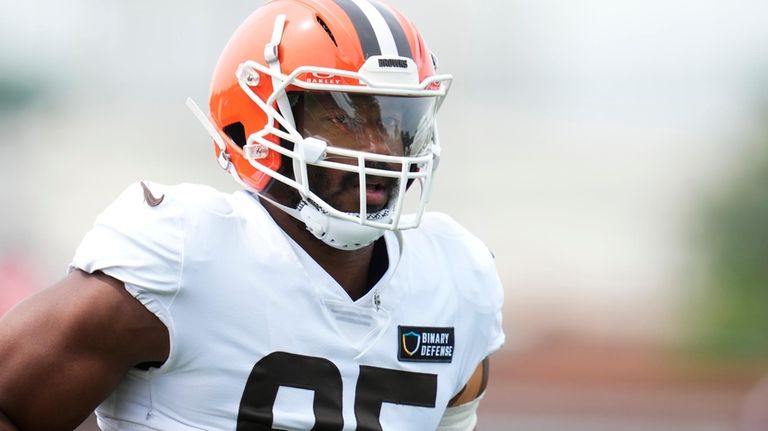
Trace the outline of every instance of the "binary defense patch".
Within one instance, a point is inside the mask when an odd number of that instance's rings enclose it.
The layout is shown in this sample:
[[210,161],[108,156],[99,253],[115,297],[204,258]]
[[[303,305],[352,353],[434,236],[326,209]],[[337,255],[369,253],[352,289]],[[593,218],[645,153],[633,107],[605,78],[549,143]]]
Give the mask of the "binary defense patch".
[[398,360],[409,362],[443,362],[448,363],[452,362],[454,347],[454,327],[427,327],[405,326],[398,326]]

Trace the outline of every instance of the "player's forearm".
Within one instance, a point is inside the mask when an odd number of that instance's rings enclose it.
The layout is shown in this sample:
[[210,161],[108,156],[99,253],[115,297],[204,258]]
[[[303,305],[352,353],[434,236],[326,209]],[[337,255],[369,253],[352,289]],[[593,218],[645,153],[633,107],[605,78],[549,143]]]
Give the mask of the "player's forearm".
[[19,428],[14,425],[3,412],[0,408],[0,431],[19,431]]

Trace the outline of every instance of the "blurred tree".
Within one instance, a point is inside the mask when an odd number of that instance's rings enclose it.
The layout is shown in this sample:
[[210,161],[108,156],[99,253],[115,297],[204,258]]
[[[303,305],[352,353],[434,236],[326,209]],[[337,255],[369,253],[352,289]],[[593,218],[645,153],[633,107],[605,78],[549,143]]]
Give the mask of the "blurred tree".
[[40,92],[29,79],[23,79],[7,73],[0,73],[0,113],[4,110],[11,111],[27,105],[33,101],[38,94]]
[[696,303],[694,322],[695,334],[693,338],[697,350],[714,358],[749,359],[768,357],[768,131],[764,131],[759,138],[757,150],[746,162],[743,168],[706,208],[700,238],[706,276],[704,294],[700,302]]

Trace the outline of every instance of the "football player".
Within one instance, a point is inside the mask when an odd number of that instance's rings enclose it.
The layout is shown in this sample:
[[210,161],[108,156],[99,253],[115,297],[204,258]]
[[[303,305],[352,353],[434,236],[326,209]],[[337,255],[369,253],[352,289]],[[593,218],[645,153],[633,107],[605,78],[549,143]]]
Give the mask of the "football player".
[[501,314],[502,290],[491,254],[481,242],[446,215],[424,212],[441,152],[434,118],[452,79],[436,73],[436,59],[413,24],[394,8],[370,0],[273,0],[254,12],[237,30],[224,49],[213,76],[208,116],[191,101],[187,103],[213,138],[218,162],[245,190],[228,195],[200,185],[166,186],[149,182],[132,184],[101,214],[76,251],[66,279],[21,304],[0,321],[0,429],[46,430],[73,429],[96,407],[100,428],[108,430],[309,430],[472,430],[476,424],[476,410],[488,379],[488,356],[502,345]]

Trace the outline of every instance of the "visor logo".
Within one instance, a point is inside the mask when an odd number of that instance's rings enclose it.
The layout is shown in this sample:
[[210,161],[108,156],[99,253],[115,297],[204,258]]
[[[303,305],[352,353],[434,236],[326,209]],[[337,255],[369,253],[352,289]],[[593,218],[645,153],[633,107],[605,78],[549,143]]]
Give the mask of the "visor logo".
[[378,63],[379,67],[400,68],[408,69],[408,65],[407,61],[402,59],[393,59],[379,58]]
[[399,343],[398,352],[398,360],[402,362],[441,362],[448,363],[452,362],[454,347],[454,327],[422,327],[398,326]]
[[312,72],[312,74],[315,78],[322,79],[327,79],[335,77],[335,75],[331,74],[316,72]]
[[312,72],[310,76],[306,77],[305,81],[309,83],[338,85],[342,84],[342,80],[335,75],[326,73]]

